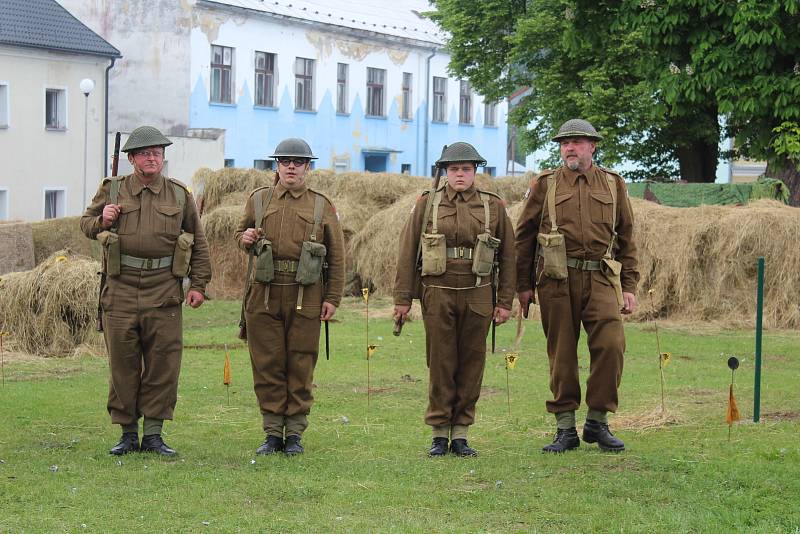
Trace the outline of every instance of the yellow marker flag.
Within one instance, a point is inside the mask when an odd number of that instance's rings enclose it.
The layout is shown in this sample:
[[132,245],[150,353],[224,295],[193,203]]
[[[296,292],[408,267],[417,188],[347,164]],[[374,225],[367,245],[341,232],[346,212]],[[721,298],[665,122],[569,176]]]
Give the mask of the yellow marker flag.
[[510,352],[505,355],[506,369],[514,369],[516,363],[519,358],[519,352]]
[[363,288],[362,289],[362,296],[365,302],[368,302],[369,298],[369,288],[367,287]]
[[368,345],[367,350],[367,359],[371,359],[371,358],[373,354],[376,350],[377,349],[377,345]]
[[231,368],[230,357],[228,353],[226,353],[225,362],[224,361],[223,384],[229,386],[231,383]]
[[671,359],[671,353],[669,352],[662,352],[660,355],[661,363],[662,367],[666,367],[670,361]]
[[738,421],[741,419],[733,391],[733,386],[731,383],[729,391],[729,397],[727,410],[726,415],[726,421],[730,427],[734,421]]

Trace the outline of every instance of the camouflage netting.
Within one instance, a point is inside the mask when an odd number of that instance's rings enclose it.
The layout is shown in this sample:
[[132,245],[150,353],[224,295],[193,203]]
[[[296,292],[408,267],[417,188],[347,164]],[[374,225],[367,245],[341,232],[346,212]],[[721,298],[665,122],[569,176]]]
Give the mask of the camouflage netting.
[[627,185],[630,197],[648,200],[665,206],[678,207],[697,207],[703,205],[727,205],[736,204],[741,205],[760,199],[770,199],[788,203],[789,197],[789,191],[785,184],[779,180],[768,178],[762,178],[755,182],[749,183],[717,184],[713,183],[686,183],[638,182]]
[[70,355],[83,348],[91,352],[103,352],[102,338],[95,330],[95,321],[99,280],[97,273],[100,267],[97,262],[67,250],[61,250],[52,255],[32,270],[5,275],[0,278],[0,329],[10,333],[8,341],[15,350],[43,356],[63,356]]

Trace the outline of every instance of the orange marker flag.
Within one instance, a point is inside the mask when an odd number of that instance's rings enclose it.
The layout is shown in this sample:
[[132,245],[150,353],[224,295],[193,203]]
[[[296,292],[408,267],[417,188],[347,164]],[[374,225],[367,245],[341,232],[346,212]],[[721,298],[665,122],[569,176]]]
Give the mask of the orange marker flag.
[[231,383],[231,369],[230,356],[228,350],[227,344],[225,344],[225,357],[223,375],[223,383],[226,387],[227,399],[229,405],[230,394],[229,393],[229,387]]
[[733,422],[738,421],[741,419],[740,413],[736,402],[733,390],[733,385],[731,384],[729,388],[729,397],[726,415],[726,421],[729,426],[733,424]]

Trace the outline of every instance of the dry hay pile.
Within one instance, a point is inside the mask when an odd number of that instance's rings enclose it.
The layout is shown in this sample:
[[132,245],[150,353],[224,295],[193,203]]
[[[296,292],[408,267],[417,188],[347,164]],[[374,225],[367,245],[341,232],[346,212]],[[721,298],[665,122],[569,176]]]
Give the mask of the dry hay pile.
[[200,169],[192,179],[202,188],[201,202],[203,209],[203,213],[207,213],[221,205],[238,205],[243,209],[250,192],[259,187],[274,184],[274,173],[270,171],[263,171],[255,169],[225,168],[217,171],[210,171],[206,169]]
[[102,339],[95,331],[95,321],[99,283],[99,264],[89,258],[75,254],[68,250],[62,250],[49,257],[33,270],[5,275],[0,280],[0,329],[10,333],[9,340],[16,350],[43,356],[62,356],[72,354],[83,345],[90,345],[98,349],[102,348]]
[[0,250],[2,250],[2,254],[0,254],[0,275],[5,273],[30,269],[35,265],[34,258],[34,247],[31,227],[29,224],[21,222],[2,222],[0,225]]
[[644,320],[657,316],[689,321],[710,321],[729,326],[748,327],[753,326],[755,315],[757,257],[764,256],[766,261],[764,312],[764,327],[800,329],[800,267],[800,211],[775,201],[763,200],[742,207],[720,206],[704,206],[696,208],[671,208],[631,198],[635,220],[635,238],[639,248],[639,268],[642,275],[639,291],[640,308],[633,319]]
[[73,216],[39,221],[31,224],[33,235],[35,259],[36,266],[58,251],[68,249],[78,254],[90,256],[99,261],[101,257],[101,249],[97,241],[88,239],[80,229],[80,216]]
[[213,272],[212,280],[208,290],[216,298],[240,298],[246,271],[247,258],[233,240],[233,234],[243,213],[243,206],[233,205],[222,205],[203,216],[202,221],[204,232],[208,242]]

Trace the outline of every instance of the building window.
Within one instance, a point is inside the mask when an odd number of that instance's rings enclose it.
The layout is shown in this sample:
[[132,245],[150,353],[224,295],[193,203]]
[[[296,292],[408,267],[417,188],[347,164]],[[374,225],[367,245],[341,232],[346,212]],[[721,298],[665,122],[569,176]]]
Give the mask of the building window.
[[45,125],[47,129],[53,129],[62,130],[66,129],[66,91],[62,89],[47,88],[45,92],[46,99],[45,104]]
[[235,160],[233,159],[224,159],[224,167],[227,168],[234,167],[235,163]]
[[402,100],[401,119],[412,120],[412,73],[408,73],[404,72],[402,82]]
[[386,75],[386,69],[368,68],[367,69],[367,115],[372,116],[381,117],[385,116],[384,109],[384,90]]
[[486,102],[484,106],[485,107],[484,114],[484,126],[497,126],[497,104],[495,103]]
[[337,89],[336,112],[339,113],[344,114],[348,113],[348,64],[338,63],[337,66]]
[[496,167],[491,166],[486,166],[484,169],[484,174],[494,177],[496,176]]
[[411,172],[411,164],[403,163],[405,164],[401,164],[401,173],[404,174],[410,174]]
[[464,124],[472,124],[472,92],[471,87],[468,81],[462,80],[460,83],[459,116],[459,123]]
[[446,100],[447,78],[433,77],[433,115],[432,120],[436,122],[446,122]]
[[255,56],[255,106],[274,107],[274,76],[275,54],[256,51]]
[[255,159],[253,164],[254,169],[265,171],[274,169],[274,160]]
[[350,161],[349,157],[335,157],[333,161],[334,170],[336,173],[347,172],[350,168]]
[[302,110],[313,111],[313,99],[314,95],[313,91],[314,59],[309,59],[297,57],[295,64],[296,90],[296,99],[295,110]]
[[65,216],[65,189],[45,189],[45,196],[44,200],[45,204],[44,209],[44,219],[51,219]]
[[212,45],[211,50],[211,102],[224,103],[233,103],[232,94],[233,73],[232,72],[233,66],[234,48]]
[[0,83],[0,128],[8,127],[9,123],[9,91],[7,83]]
[[8,189],[0,189],[0,221],[9,219]]

